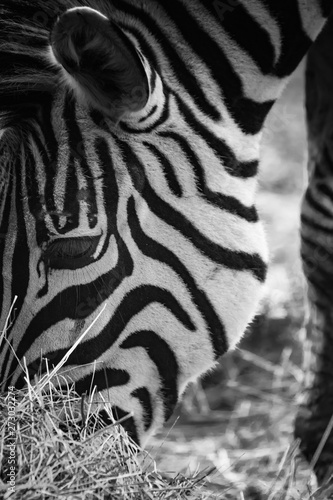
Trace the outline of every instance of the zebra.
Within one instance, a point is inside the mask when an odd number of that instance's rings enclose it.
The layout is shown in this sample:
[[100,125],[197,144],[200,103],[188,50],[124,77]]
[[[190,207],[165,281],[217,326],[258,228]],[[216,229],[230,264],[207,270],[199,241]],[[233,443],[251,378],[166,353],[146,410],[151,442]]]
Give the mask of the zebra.
[[[123,424],[135,441],[144,446],[149,436],[169,418],[189,382],[212,369],[227,350],[235,347],[257,312],[263,293],[269,258],[264,231],[255,205],[259,166],[260,139],[266,116],[292,73],[322,29],[333,6],[333,1],[209,0],[0,0],[0,235],[0,329],[3,339],[0,356],[1,389],[24,386],[23,357],[30,375],[45,371],[45,360],[55,366],[88,327],[92,327],[67,360],[61,372],[82,394],[97,386],[96,400],[109,401],[118,417],[132,415]],[[310,185],[303,207],[303,257],[306,264],[316,244],[316,233],[331,231],[322,217],[330,215],[329,201]],[[328,421],[320,405],[308,404],[301,411],[296,429],[308,458]],[[327,472],[333,444],[329,438],[325,457],[316,464],[319,478]],[[309,281],[316,287],[317,273]],[[14,296],[17,300],[8,321]]]

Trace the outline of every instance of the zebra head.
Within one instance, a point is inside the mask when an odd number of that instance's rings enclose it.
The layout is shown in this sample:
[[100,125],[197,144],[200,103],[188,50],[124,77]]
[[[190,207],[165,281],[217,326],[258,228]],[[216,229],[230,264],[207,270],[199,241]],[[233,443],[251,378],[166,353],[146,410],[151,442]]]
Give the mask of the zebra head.
[[[1,387],[25,385],[22,367],[24,357],[31,377],[44,368],[41,359],[48,359],[49,366],[56,365],[88,327],[94,324],[67,360],[61,372],[81,394],[95,386],[121,415],[131,412],[128,427],[135,439],[141,441],[169,417],[187,382],[211,368],[222,353],[236,344],[254,315],[265,277],[267,256],[262,228],[254,204],[258,137],[248,135],[231,123],[218,89],[208,81],[203,93],[194,76],[204,81],[210,70],[184,45],[178,61],[173,60],[174,44],[181,46],[181,35],[165,43],[162,36],[171,21],[155,4],[148,13],[127,2],[116,8],[101,0],[94,2],[99,8],[75,6],[75,2],[1,1],[4,12],[0,25],[3,63],[0,67],[3,77],[0,86],[1,169],[0,200],[0,330],[3,338],[0,355]],[[237,149],[230,138],[230,127],[236,130]],[[191,85],[197,86],[196,96],[187,91]],[[15,295],[17,299],[9,316],[9,312]],[[204,101],[215,113],[203,108]]]

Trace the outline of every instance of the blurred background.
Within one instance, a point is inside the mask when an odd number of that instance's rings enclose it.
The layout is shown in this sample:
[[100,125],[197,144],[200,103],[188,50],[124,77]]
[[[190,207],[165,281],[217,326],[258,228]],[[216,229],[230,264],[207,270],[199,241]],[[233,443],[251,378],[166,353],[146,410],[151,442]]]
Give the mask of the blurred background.
[[258,207],[265,225],[270,251],[271,264],[268,275],[266,295],[259,314],[236,351],[229,353],[222,359],[218,368],[198,383],[189,387],[185,398],[167,427],[153,441],[149,450],[161,470],[172,473],[181,471],[186,474],[212,467],[217,469],[212,481],[217,484],[237,484],[240,489],[254,481],[267,492],[277,479],[278,471],[286,470],[289,462],[296,473],[305,474],[303,465],[296,457],[297,453],[291,444],[293,440],[293,420],[302,389],[303,375],[302,371],[303,351],[305,346],[306,286],[301,270],[299,251],[299,219],[301,199],[307,182],[307,155],[304,98],[304,73],[305,65],[303,61],[287,86],[282,97],[274,106],[267,121],[262,144],[260,186],[258,197]]

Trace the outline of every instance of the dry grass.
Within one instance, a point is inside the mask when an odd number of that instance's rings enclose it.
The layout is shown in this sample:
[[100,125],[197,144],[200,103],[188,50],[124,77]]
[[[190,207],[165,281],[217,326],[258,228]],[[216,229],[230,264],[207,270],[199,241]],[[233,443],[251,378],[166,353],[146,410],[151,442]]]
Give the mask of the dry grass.
[[[333,485],[327,484],[318,489],[312,467],[304,461],[299,451],[298,442],[293,441],[293,422],[302,389],[303,379],[303,370],[293,362],[290,348],[282,350],[281,361],[275,364],[245,349],[237,351],[228,356],[226,366],[220,369],[220,375],[214,375],[217,381],[219,377],[221,381],[214,386],[214,380],[204,383],[205,389],[199,383],[188,393],[179,412],[177,424],[169,430],[161,455],[156,457],[159,466],[165,468],[174,456],[178,457],[176,466],[180,470],[196,469],[199,465],[207,467],[216,466],[216,474],[209,480],[214,491],[221,491],[218,498],[225,499],[306,500],[323,500],[329,498],[329,494],[333,494]],[[155,455],[159,439],[155,439]]]
[[[245,349],[227,356],[226,365],[215,377],[221,381],[206,383],[205,392],[200,383],[188,393],[179,412],[179,422],[170,429],[163,443],[155,439],[155,447],[149,454],[139,449],[129,438],[118,422],[107,427],[94,415],[91,404],[77,395],[71,386],[61,392],[48,374],[34,385],[29,380],[26,390],[12,390],[0,399],[1,465],[0,498],[18,500],[66,499],[103,500],[161,499],[280,500],[325,500],[333,490],[333,485],[316,488],[310,467],[301,460],[297,444],[291,440],[293,418],[303,379],[303,371],[292,361],[290,350],[283,350],[280,362],[275,364]],[[185,470],[180,473],[182,466],[174,461],[176,456],[189,459],[193,453],[198,455],[198,448],[202,452],[201,472]],[[159,472],[152,456],[160,463],[160,455],[179,471],[169,474]],[[217,392],[232,406],[232,400],[238,401],[231,412],[224,409],[210,409],[211,401],[218,405]],[[15,489],[13,493],[7,488],[12,456],[15,460]],[[228,370],[228,379],[224,382],[223,370]],[[112,418],[109,406],[103,406]]]
[[[51,499],[113,499],[181,499],[185,498],[204,499],[208,496],[199,491],[204,482],[204,475],[187,478],[179,475],[173,478],[163,477],[156,469],[152,460],[135,445],[119,425],[104,426],[98,418],[91,419],[91,407],[69,387],[66,391],[60,391],[50,380],[41,390],[42,384],[30,385],[23,391],[12,390],[0,399],[1,465],[0,498],[32,500]],[[15,488],[13,494],[8,487],[8,480],[12,462],[15,468]],[[81,407],[87,422],[94,422],[90,425],[82,425],[82,415],[76,411],[77,407]],[[14,419],[10,418],[12,405],[14,409]]]
[[[99,500],[180,499],[205,500],[209,494],[201,491],[211,470],[188,477],[178,474],[173,477],[162,476],[157,470],[153,460],[135,444],[131,440],[121,426],[122,420],[115,421],[110,404],[92,404],[94,393],[89,397],[89,401],[75,393],[73,385],[68,384],[59,372],[70,354],[91,328],[91,324],[67,353],[60,363],[33,383],[29,378],[29,373],[26,367],[21,367],[25,372],[26,389],[20,391],[10,386],[8,393],[0,396],[0,498],[16,500],[37,500],[66,499]],[[107,412],[113,424],[106,426],[98,416],[101,409]],[[3,331],[0,341],[6,342],[6,330]]]

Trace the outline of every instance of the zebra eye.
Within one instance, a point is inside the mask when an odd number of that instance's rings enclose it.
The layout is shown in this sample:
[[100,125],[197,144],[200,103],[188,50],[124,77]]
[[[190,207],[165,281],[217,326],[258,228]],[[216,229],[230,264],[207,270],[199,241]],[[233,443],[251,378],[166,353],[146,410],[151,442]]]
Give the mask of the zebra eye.
[[91,259],[96,249],[101,236],[93,236],[91,237],[82,237],[64,238],[58,239],[50,243],[44,252],[43,259],[51,269],[76,269],[83,267],[91,262]]

